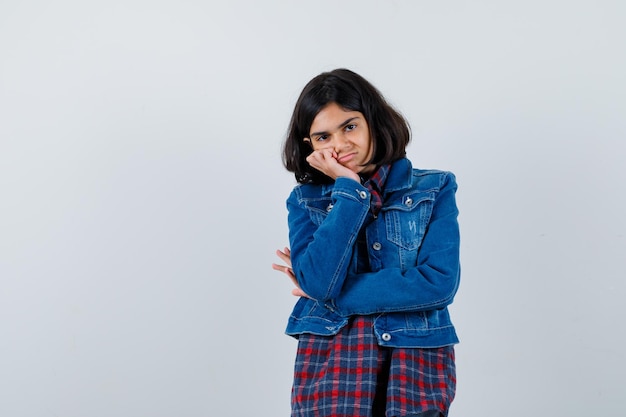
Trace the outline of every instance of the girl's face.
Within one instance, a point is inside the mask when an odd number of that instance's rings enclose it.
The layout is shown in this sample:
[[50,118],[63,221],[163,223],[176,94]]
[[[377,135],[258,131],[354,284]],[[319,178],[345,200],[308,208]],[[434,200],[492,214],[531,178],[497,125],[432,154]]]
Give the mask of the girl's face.
[[373,149],[367,122],[361,112],[346,110],[333,101],[321,109],[314,119],[310,129],[309,136],[305,141],[310,141],[314,151],[330,148],[336,152],[338,162],[356,173],[368,173],[374,170],[374,165],[365,165],[372,157]]

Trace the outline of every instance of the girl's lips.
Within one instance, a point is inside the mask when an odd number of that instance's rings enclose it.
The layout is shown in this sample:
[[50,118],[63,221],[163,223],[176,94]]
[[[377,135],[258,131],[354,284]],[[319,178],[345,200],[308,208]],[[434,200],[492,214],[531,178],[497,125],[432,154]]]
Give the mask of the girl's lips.
[[337,159],[338,162],[343,163],[350,161],[356,154],[357,153],[350,153],[346,155],[344,155],[342,156]]

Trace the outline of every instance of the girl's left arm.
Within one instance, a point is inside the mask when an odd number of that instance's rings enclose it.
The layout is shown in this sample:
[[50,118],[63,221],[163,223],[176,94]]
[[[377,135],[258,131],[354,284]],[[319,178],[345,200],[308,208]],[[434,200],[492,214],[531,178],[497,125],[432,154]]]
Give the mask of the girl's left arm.
[[419,249],[416,266],[405,271],[398,268],[384,268],[379,271],[352,275],[347,277],[341,292],[335,301],[338,311],[343,315],[384,313],[382,312],[421,311],[443,308],[451,303],[458,289],[460,277],[460,264],[459,260],[460,238],[458,220],[458,211],[455,199],[455,194],[457,187],[454,175],[448,172],[446,180],[442,186],[434,203],[431,219]]

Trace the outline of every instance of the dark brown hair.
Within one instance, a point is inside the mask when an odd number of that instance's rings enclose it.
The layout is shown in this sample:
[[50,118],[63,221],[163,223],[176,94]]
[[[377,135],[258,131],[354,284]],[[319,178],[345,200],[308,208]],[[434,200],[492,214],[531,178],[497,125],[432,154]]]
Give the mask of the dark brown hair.
[[308,164],[306,158],[312,151],[311,145],[303,140],[309,136],[311,126],[318,113],[327,105],[334,102],[345,110],[361,112],[367,121],[373,148],[373,157],[367,164],[384,165],[405,157],[411,134],[409,125],[403,116],[391,106],[374,86],[361,76],[347,69],[336,69],[332,71],[321,73],[306,84],[297,101],[292,115],[287,135],[283,147],[283,163],[287,170],[294,173],[298,183],[330,183],[331,179]]

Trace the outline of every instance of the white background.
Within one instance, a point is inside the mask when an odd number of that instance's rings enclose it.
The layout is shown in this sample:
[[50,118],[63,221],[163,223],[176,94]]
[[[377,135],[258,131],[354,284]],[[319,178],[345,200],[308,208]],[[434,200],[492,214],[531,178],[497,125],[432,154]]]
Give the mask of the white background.
[[451,311],[462,342],[457,346],[458,392],[450,416],[617,416],[626,413],[624,297],[626,85],[626,7],[621,0],[439,1],[139,1],[0,0],[0,415],[8,417],[114,417],[287,416],[295,341],[282,333],[294,302],[287,279],[270,268],[276,249],[287,244],[285,200],[295,182],[281,165],[280,148],[294,103],[304,84],[319,72],[346,66],[369,78],[410,121],[414,138],[408,153],[415,166],[455,171],[459,184],[458,201],[462,231],[462,285]]

